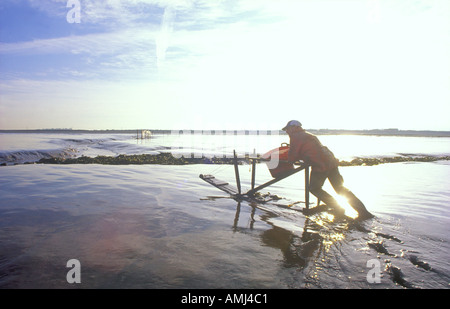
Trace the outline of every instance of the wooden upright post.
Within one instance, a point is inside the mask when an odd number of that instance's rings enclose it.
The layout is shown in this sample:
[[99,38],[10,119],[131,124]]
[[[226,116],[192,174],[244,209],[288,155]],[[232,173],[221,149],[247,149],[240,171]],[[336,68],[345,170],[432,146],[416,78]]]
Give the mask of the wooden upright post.
[[252,162],[252,170],[251,185],[251,189],[253,190],[255,186],[255,180],[256,164],[256,160],[253,159]]
[[241,196],[241,188],[239,172],[238,168],[238,164],[237,157],[235,149],[233,152],[234,156],[234,161],[233,159],[235,171],[236,182],[239,196],[240,194]]
[[307,165],[305,169],[305,201],[306,209],[309,209],[309,201],[310,183],[310,172],[309,165]]

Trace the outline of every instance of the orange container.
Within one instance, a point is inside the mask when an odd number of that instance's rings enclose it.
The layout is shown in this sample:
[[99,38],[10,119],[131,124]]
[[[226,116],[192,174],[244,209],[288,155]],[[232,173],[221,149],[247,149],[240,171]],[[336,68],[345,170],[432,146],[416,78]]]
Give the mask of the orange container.
[[287,172],[294,170],[294,166],[292,163],[284,162],[282,161],[287,161],[288,158],[289,146],[281,146],[270,151],[264,154],[262,158],[271,160],[266,163],[272,176],[272,177],[276,178],[281,176]]

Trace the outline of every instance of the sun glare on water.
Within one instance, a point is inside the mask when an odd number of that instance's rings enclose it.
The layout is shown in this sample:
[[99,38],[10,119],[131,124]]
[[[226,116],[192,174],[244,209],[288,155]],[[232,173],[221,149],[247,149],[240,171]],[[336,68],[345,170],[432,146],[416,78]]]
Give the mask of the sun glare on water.
[[348,202],[346,198],[342,196],[337,195],[335,197],[341,207],[344,208],[345,212],[345,216],[346,215],[352,218],[356,218],[358,215],[358,214],[351,206]]

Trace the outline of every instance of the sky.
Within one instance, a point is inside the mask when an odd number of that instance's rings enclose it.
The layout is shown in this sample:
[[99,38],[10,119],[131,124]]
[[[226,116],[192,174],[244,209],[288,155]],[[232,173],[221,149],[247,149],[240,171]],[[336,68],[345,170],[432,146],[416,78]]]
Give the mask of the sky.
[[0,129],[37,129],[60,128],[87,129],[280,129],[291,119],[299,120],[305,129],[372,129],[395,128],[406,130],[450,130],[450,0],[135,0],[1,0],[0,5]]

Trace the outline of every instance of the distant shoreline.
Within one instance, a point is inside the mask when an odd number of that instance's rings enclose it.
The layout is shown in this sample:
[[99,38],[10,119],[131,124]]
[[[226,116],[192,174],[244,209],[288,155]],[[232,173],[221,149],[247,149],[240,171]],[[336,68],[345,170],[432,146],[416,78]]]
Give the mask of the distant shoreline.
[[[450,137],[450,131],[414,130],[382,129],[360,130],[348,130],[326,129],[306,129],[307,131],[317,135],[352,135],[375,136],[389,136],[422,137]],[[263,130],[172,130],[150,129],[145,129],[150,131],[154,134],[169,134],[176,132],[191,134],[206,134],[210,135],[221,134],[244,135],[271,135],[275,132],[281,135],[285,135],[285,131]],[[78,134],[82,133],[97,134],[136,134],[144,129],[137,129],[118,130],[114,129],[108,130],[94,130],[72,129],[36,129],[34,130],[0,130],[0,133],[53,133],[60,134],[64,133],[69,134]]]

